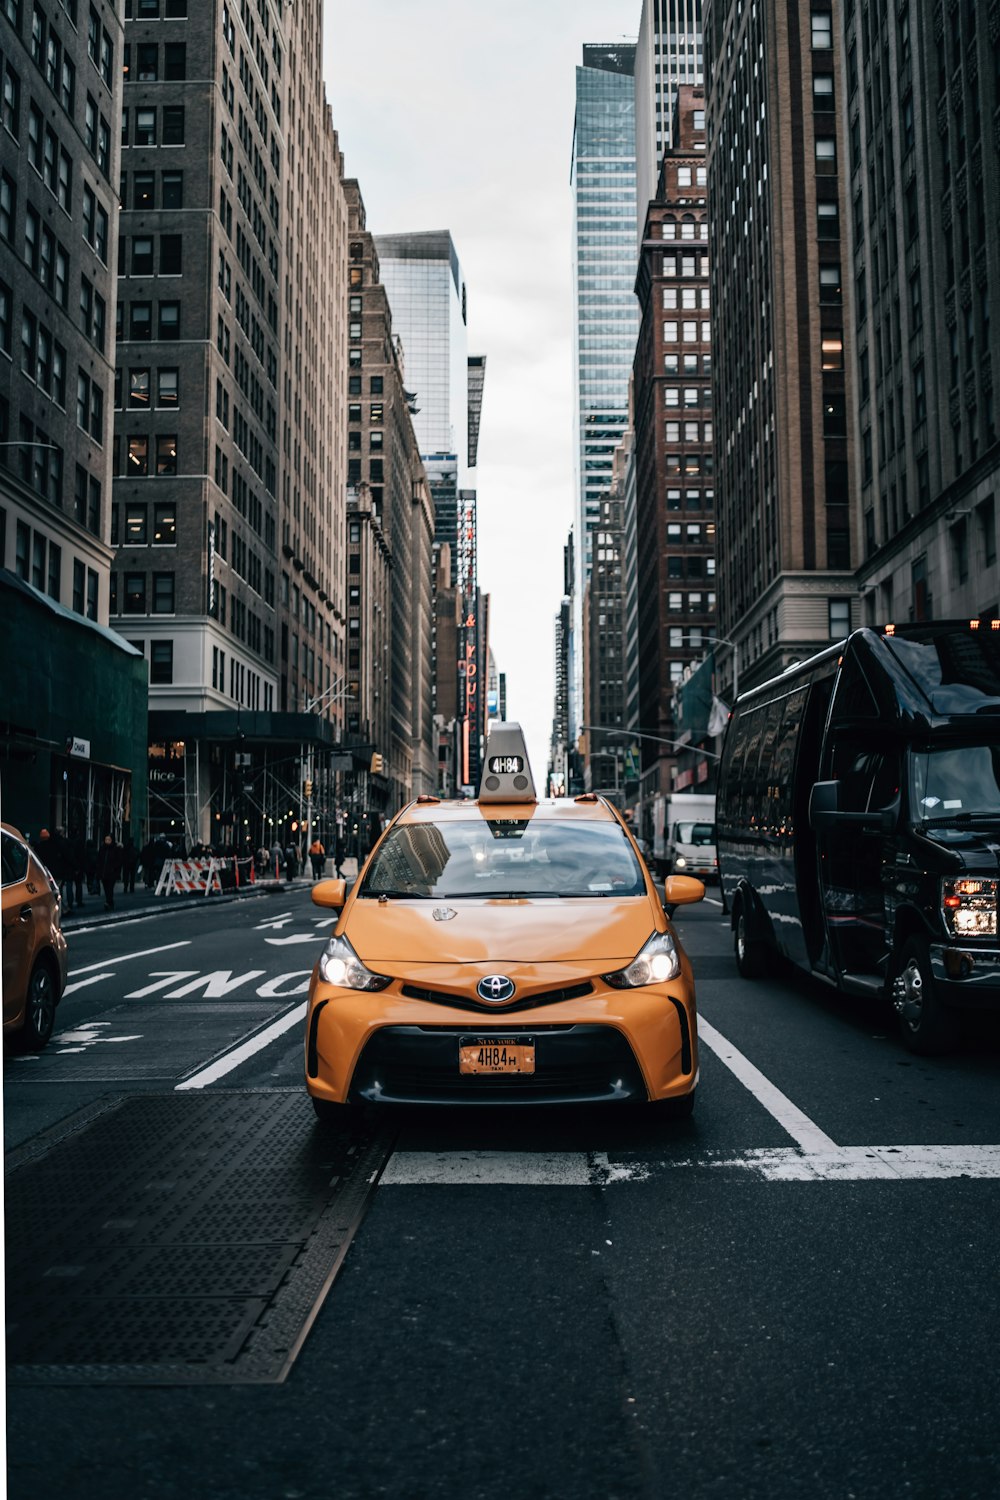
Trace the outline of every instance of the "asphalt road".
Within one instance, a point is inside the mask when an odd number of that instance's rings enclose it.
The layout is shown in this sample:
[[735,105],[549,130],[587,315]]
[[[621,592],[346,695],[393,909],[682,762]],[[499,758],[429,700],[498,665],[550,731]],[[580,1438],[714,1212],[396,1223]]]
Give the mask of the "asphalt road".
[[[843,999],[782,972],[754,984],[737,977],[720,908],[711,902],[677,914],[695,968],[702,1021],[702,1077],[693,1121],[666,1125],[642,1111],[408,1111],[392,1118],[392,1151],[341,1269],[283,1383],[250,1385],[14,1381],[8,1392],[9,1493],[16,1500],[52,1492],[105,1500],[171,1497],[553,1497],[586,1500],[734,1497],[995,1497],[1000,1490],[997,1242],[1000,1235],[1000,1041],[983,1027],[952,1057],[931,1063],[903,1052],[884,1008]],[[5,1059],[5,1129],[12,1184],[56,1161],[119,1101],[142,1101],[206,1131],[240,1106],[276,1120],[266,1165],[246,1168],[261,1200],[324,1157],[307,1110],[300,1113],[302,988],[329,922],[300,891],[73,933],[70,985],[47,1053]],[[58,1199],[36,1228],[40,1276],[65,1270]],[[183,1205],[185,1167],[178,1161],[169,1186]],[[77,1184],[82,1196],[101,1192],[100,1169]]]

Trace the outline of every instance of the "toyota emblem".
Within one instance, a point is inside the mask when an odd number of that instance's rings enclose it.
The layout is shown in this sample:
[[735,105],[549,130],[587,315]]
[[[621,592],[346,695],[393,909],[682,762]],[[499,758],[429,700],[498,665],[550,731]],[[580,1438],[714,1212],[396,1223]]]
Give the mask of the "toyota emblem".
[[477,984],[477,993],[482,1000],[488,1003],[495,1004],[503,1003],[511,999],[515,992],[515,985],[506,975],[488,975]]

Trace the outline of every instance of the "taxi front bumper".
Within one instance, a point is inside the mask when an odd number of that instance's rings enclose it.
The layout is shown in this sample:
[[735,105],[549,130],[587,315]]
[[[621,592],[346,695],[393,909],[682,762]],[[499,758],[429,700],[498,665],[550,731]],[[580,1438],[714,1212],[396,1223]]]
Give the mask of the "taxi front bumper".
[[[555,1103],[634,1102],[675,1098],[693,1091],[698,1075],[696,1016],[693,996],[683,984],[671,983],[622,992],[591,981],[588,994],[541,1005],[525,1003],[500,1011],[414,998],[414,987],[395,982],[391,990],[375,993],[348,991],[314,981],[310,996],[306,1033],[306,1083],[311,1096],[333,1102],[436,1103]],[[482,1036],[534,1040],[535,1073],[515,1075],[463,1075],[459,1070],[460,1041]]]

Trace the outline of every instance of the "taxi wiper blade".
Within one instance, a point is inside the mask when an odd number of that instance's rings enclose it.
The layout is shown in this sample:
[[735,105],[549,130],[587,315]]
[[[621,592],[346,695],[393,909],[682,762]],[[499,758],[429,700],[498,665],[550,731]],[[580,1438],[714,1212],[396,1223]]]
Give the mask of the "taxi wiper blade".
[[361,893],[362,898],[373,899],[378,899],[384,896],[388,898],[425,900],[433,898],[424,893],[416,891],[389,888],[377,890],[367,889]]

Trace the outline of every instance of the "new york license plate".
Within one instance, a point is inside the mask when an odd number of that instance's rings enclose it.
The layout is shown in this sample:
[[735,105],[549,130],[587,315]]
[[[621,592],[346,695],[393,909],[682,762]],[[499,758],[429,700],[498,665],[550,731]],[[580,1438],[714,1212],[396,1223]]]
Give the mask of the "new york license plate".
[[463,1074],[530,1074],[535,1072],[535,1043],[533,1037],[464,1036],[459,1040],[459,1071]]

